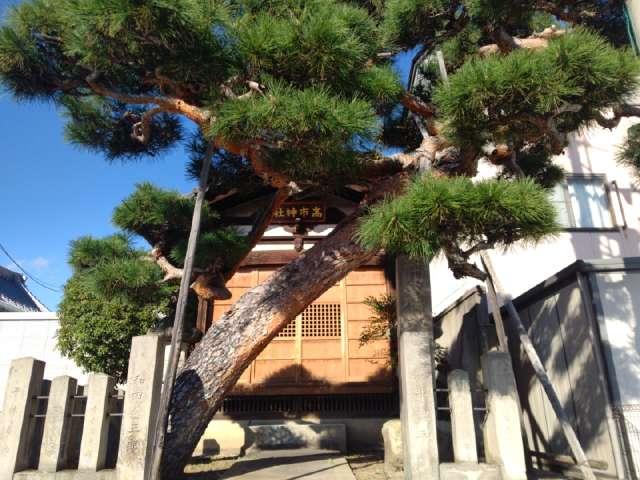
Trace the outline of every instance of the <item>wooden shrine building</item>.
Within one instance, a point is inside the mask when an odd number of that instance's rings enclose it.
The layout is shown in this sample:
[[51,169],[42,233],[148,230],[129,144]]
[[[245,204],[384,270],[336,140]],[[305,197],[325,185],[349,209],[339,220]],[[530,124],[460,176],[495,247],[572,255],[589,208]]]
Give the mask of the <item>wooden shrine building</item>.
[[[243,413],[252,417],[269,412],[275,416],[291,416],[324,412],[352,414],[392,415],[397,412],[396,380],[391,368],[388,339],[377,339],[361,345],[360,336],[374,312],[362,302],[368,297],[379,297],[391,291],[393,273],[385,256],[377,256],[360,268],[350,273],[311,304],[275,338],[245,371],[219,414],[236,418]],[[349,191],[345,196],[326,195],[322,197],[289,200],[278,210],[261,240],[243,262],[240,269],[226,284],[233,296],[228,300],[220,300],[200,306],[198,325],[203,331],[223,315],[244,292],[264,281],[276,270],[294,259],[332,231],[336,224],[355,209],[359,200],[357,193]],[[249,229],[258,212],[259,205],[270,200],[268,196],[233,205],[233,197],[223,211],[228,221],[237,225],[240,230]]]

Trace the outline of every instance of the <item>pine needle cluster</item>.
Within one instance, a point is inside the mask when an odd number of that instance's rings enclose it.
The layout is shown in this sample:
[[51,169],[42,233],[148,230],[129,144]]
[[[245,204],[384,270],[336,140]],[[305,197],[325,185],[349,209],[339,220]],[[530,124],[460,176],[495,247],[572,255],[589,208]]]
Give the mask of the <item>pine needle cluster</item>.
[[452,245],[472,247],[485,243],[497,247],[505,247],[522,240],[535,242],[557,231],[556,214],[547,197],[547,192],[529,179],[509,181],[491,179],[476,182],[464,177],[444,179],[427,175],[415,179],[404,196],[392,200],[388,200],[372,208],[368,215],[361,221],[358,237],[359,241],[368,248],[377,249],[383,248],[389,252],[402,253],[418,257],[432,257]]
[[[545,49],[519,49],[507,55],[495,55],[488,58],[470,60],[452,75],[448,83],[440,85],[435,94],[434,99],[448,127],[450,138],[459,143],[471,143],[479,147],[489,141],[514,145],[521,145],[539,135],[540,128],[536,121],[545,121],[557,115],[560,131],[572,131],[590,124],[599,111],[624,102],[637,87],[640,73],[640,64],[630,50],[615,49],[601,37],[587,30],[577,29],[553,42]],[[575,111],[562,111],[568,104],[580,107]]]

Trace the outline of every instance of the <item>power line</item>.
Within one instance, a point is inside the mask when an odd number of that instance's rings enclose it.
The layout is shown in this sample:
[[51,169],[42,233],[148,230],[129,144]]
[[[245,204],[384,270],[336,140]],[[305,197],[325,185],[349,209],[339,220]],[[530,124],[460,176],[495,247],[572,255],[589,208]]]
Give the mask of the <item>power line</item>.
[[49,285],[38,279],[25,270],[9,253],[4,246],[0,242],[0,249],[13,263],[20,270],[30,279],[40,286],[46,289],[56,292],[60,292],[60,289]]

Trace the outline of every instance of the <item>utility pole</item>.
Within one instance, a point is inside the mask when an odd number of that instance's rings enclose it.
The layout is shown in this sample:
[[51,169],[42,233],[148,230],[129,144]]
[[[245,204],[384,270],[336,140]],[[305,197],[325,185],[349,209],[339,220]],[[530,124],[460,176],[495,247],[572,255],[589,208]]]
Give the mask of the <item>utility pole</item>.
[[201,221],[201,215],[208,183],[208,178],[214,147],[213,143],[209,143],[201,168],[186,255],[184,263],[171,339],[170,358],[164,377],[159,409],[155,427],[150,458],[144,459],[147,464],[145,480],[159,480],[162,457],[167,429],[170,404],[173,388],[175,381],[180,355],[185,313],[191,281],[194,260]]

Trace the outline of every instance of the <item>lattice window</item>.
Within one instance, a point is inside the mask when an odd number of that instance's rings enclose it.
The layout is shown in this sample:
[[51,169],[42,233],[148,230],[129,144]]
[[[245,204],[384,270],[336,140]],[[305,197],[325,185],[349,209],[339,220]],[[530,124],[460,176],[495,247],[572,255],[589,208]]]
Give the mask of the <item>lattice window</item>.
[[278,334],[276,338],[295,338],[296,334],[296,326],[297,318],[293,320]]
[[320,337],[324,338],[331,337],[341,337],[341,305],[338,303],[320,303],[310,305],[301,313],[302,331],[302,337]]

